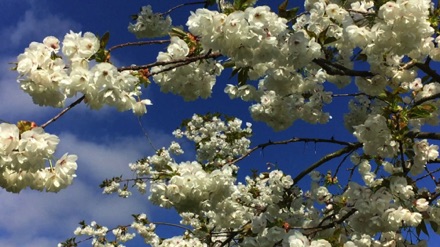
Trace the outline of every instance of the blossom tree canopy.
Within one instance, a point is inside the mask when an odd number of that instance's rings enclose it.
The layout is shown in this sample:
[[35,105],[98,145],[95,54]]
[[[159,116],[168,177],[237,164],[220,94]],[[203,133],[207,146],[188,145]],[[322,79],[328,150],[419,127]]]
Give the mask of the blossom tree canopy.
[[[128,31],[141,40],[110,46],[111,38],[109,32],[99,36],[91,32],[77,33],[69,31],[62,40],[50,35],[40,42],[32,42],[17,58],[14,69],[18,74],[18,85],[37,105],[64,108],[59,114],[40,126],[31,121],[21,121],[16,124],[5,122],[0,124],[0,186],[10,192],[17,193],[26,188],[55,193],[73,184],[80,158],[73,154],[65,154],[57,159],[54,154],[60,138],[45,131],[45,127],[79,104],[85,104],[94,111],[109,106],[141,116],[155,103],[141,95],[143,90],[155,82],[162,92],[175,94],[188,101],[212,97],[213,87],[222,87],[231,100],[246,101],[253,120],[265,123],[275,131],[287,130],[297,119],[325,127],[335,113],[328,110],[335,98],[344,97],[349,99],[342,125],[354,136],[351,140],[313,138],[313,132],[306,136],[252,144],[251,135],[266,134],[253,132],[252,124],[222,113],[195,114],[173,132],[175,141],[129,164],[133,177],[114,176],[102,182],[100,186],[106,194],[116,193],[123,198],[130,197],[135,190],[143,194],[155,205],[175,210],[180,218],[180,225],[168,224],[183,230],[181,235],[163,239],[156,230],[156,226],[165,223],[153,222],[144,214],[133,214],[133,221],[107,227],[95,222],[81,222],[73,236],[58,246],[120,246],[138,236],[151,246],[320,246],[426,246],[430,234],[440,234],[440,181],[434,177],[440,171],[438,145],[440,134],[432,130],[439,125],[440,89],[440,75],[437,71],[440,54],[439,6],[428,0],[365,1],[345,0],[306,0],[303,6],[294,6],[287,0],[279,2],[278,9],[258,5],[256,0],[186,1],[163,13],[156,13],[150,5],[141,7],[128,25]],[[316,142],[340,147],[310,164],[304,164],[292,173],[277,168],[244,175],[240,167],[252,154],[267,147],[297,143]],[[147,46],[164,43],[166,48],[143,65],[116,66],[112,61],[112,52],[132,46]],[[172,17],[184,8],[192,9],[185,23],[174,23]],[[218,77],[225,74],[230,75],[235,83],[227,84]],[[336,160],[326,174],[320,166]],[[195,150],[184,150],[183,142],[192,142]],[[190,160],[180,158],[184,151],[194,154]],[[65,106],[69,98],[74,102]]]

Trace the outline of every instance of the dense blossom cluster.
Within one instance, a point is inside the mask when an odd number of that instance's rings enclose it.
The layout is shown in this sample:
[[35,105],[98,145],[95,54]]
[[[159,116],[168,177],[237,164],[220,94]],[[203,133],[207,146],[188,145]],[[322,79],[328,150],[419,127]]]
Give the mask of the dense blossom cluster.
[[[180,95],[187,101],[195,100],[200,97],[206,99],[211,95],[216,78],[223,71],[223,66],[219,63],[212,59],[194,62],[183,66],[177,66],[180,64],[173,64],[154,67],[151,72],[156,74],[153,77],[154,81],[160,86],[162,92],[168,93],[169,92]],[[187,43],[178,37],[171,37],[171,42],[167,49],[167,52],[159,52],[157,59],[158,62],[169,62],[175,60],[186,58],[190,54],[190,49]]]
[[246,123],[246,129],[241,129],[242,122],[239,118],[234,118],[226,122],[222,121],[221,117],[213,116],[206,116],[194,115],[188,123],[186,123],[185,130],[183,131],[179,129],[173,132],[174,136],[178,138],[186,137],[189,140],[197,144],[196,150],[197,152],[196,157],[199,162],[215,162],[217,165],[243,154],[248,150],[250,143],[249,137],[251,136],[252,132],[250,123]]
[[277,36],[286,30],[287,26],[287,20],[279,17],[275,13],[271,12],[269,7],[265,6],[260,6],[255,8],[248,8],[243,11],[236,11],[228,15],[216,11],[212,11],[205,9],[199,9],[189,17],[187,24],[189,31],[193,34],[200,37],[201,44],[205,50],[210,50],[219,51],[232,59],[238,67],[253,67],[260,63],[270,62],[273,58],[273,52],[276,52]]
[[[25,131],[21,133],[18,127],[14,124],[2,123],[0,125],[0,186],[11,192],[18,192],[28,187],[37,190],[45,190],[49,192],[57,192],[71,184],[77,168],[77,156],[66,153],[58,160],[53,165],[54,154],[59,141],[57,136],[46,133],[42,128],[38,127]],[[46,167],[46,162],[50,162],[50,166]]]
[[[251,123],[242,128],[242,120],[214,114],[195,115],[173,133],[177,139],[185,138],[195,145],[195,158],[188,160],[179,160],[175,157],[184,153],[179,143],[174,142],[154,154],[129,165],[136,177],[132,178],[113,177],[100,184],[106,194],[116,193],[125,198],[130,196],[132,186],[147,196],[154,205],[177,210],[185,233],[163,240],[156,231],[157,222],[151,222],[145,214],[135,215],[132,225],[110,229],[93,222],[89,225],[82,223],[74,234],[92,236],[93,246],[111,246],[128,241],[138,234],[151,246],[309,246],[316,247],[339,246],[426,246],[426,242],[420,238],[429,225],[436,233],[440,233],[440,187],[431,170],[431,163],[439,163],[439,148],[435,140],[440,140],[438,133],[421,132],[425,124],[439,125],[440,75],[430,66],[440,60],[438,16],[440,9],[427,0],[366,1],[306,0],[304,4],[305,12],[297,14],[281,5],[277,15],[267,6],[254,7],[255,1],[236,1],[232,5],[226,1],[218,1],[220,12],[201,7],[190,15],[186,23],[189,32],[173,29],[167,51],[158,53],[157,62],[137,75],[150,75],[163,91],[181,95],[186,100],[210,97],[217,78],[227,66],[238,76],[238,84],[227,84],[224,91],[231,98],[250,102],[249,110],[253,119],[264,122],[277,131],[287,129],[298,119],[311,123],[325,123],[331,120],[331,115],[323,109],[337,97],[349,97],[348,112],[344,116],[344,126],[354,137],[351,142],[320,138],[315,141],[345,145],[342,149],[329,154],[303,170],[290,175],[278,169],[254,174],[240,179],[238,162],[274,141],[250,149]],[[94,34],[70,32],[61,43],[54,37],[48,37],[41,43],[34,42],[19,56],[16,69],[20,75],[19,82],[23,90],[31,95],[36,104],[61,107],[67,98],[83,93],[87,105],[95,110],[109,104],[122,111],[131,109],[138,115],[144,114],[150,101],[140,99],[140,82],[135,72],[117,68],[105,59],[93,65],[89,62],[104,53],[102,42]],[[57,191],[71,183],[76,167],[76,156],[67,154],[49,168],[45,167],[46,160],[51,160],[59,139],[37,127],[23,132],[13,125],[0,123],[0,186],[15,192],[28,186],[37,190]],[[145,6],[128,29],[139,38],[163,36],[171,29],[171,17],[152,13],[151,6]],[[342,155],[341,161],[335,170],[323,175],[321,165]],[[336,176],[344,165],[350,171],[341,179]],[[300,187],[308,173],[311,178],[311,186]],[[430,178],[434,185],[427,187],[422,181]],[[106,240],[111,231],[115,236],[116,242]],[[337,88],[347,90],[340,94],[329,92]],[[281,144],[309,139],[294,138]],[[359,59],[369,65],[354,66]],[[212,53],[227,57],[219,61]],[[369,67],[367,72],[358,67]]]
[[171,23],[172,21],[170,16],[165,17],[161,14],[153,13],[151,5],[141,7],[141,12],[135,17],[136,23],[135,24],[129,23],[128,29],[131,33],[135,34],[137,38],[152,38],[166,36],[171,27]]
[[92,33],[71,33],[66,34],[62,43],[62,48],[59,40],[51,36],[44,39],[42,43],[33,42],[23,53],[19,55],[16,69],[20,75],[19,82],[22,89],[32,97],[34,103],[44,106],[63,107],[66,99],[75,96],[79,93],[85,95],[85,102],[93,109],[99,109],[105,105],[116,107],[120,111],[132,110],[139,115],[146,113],[146,105],[151,104],[149,100],[139,100],[140,92],[139,79],[129,71],[120,72],[112,63],[104,62],[91,66],[89,61],[100,48],[100,40]]
[[314,59],[322,56],[321,46],[303,30],[293,34],[287,31],[287,20],[276,15],[267,6],[251,7],[243,11],[237,11],[229,15],[204,9],[199,9],[188,18],[187,26],[191,32],[200,37],[200,42],[204,49],[218,51],[229,57],[237,69],[247,70],[250,79],[256,79],[265,76],[260,82],[257,89],[252,85],[246,85],[238,86],[228,85],[224,91],[232,98],[240,98],[246,101],[258,101],[250,110],[254,119],[265,122],[276,130],[287,129],[296,119],[302,119],[314,123],[323,123],[328,121],[330,114],[322,112],[323,104],[332,102],[330,95],[323,90],[322,84],[325,78],[323,72],[315,71],[306,76],[302,73],[298,73],[298,69],[308,64]]

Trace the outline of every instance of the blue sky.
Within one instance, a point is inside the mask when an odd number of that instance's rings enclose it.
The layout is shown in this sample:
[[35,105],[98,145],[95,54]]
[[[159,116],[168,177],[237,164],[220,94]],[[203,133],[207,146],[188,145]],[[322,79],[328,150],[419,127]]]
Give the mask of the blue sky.
[[[146,140],[135,116],[130,112],[120,113],[110,108],[105,108],[99,111],[91,111],[87,107],[80,105],[46,128],[46,131],[58,135],[61,140],[58,155],[66,152],[78,154],[78,176],[71,187],[56,194],[43,193],[27,190],[23,191],[19,194],[12,194],[0,189],[0,247],[29,246],[52,246],[72,236],[73,231],[81,220],[88,222],[94,220],[109,227],[130,223],[132,213],[146,213],[155,221],[176,221],[174,213],[158,209],[147,202],[146,196],[135,195],[126,200],[113,196],[103,195],[98,185],[103,179],[121,175],[131,175],[127,165],[144,156],[153,155],[153,150]],[[42,124],[61,110],[34,106],[29,96],[21,92],[16,81],[17,74],[9,69],[19,53],[23,51],[31,41],[41,42],[45,36],[52,35],[61,38],[70,30],[102,34],[109,31],[111,36],[109,46],[136,40],[127,30],[130,15],[137,13],[142,4],[151,4],[154,11],[165,11],[180,1],[163,1],[159,7],[158,1],[135,1],[101,0],[90,1],[10,0],[1,0],[0,5],[0,73],[0,119],[10,122],[21,120],[27,120]],[[229,80],[229,71],[218,81],[211,99],[185,103],[179,96],[161,93],[155,84],[144,91],[144,96],[152,100],[154,105],[148,108],[148,112],[141,120],[151,139],[156,147],[166,146],[173,138],[171,133],[183,119],[188,118],[194,113],[223,112],[253,123],[255,133],[253,146],[271,140],[281,140],[297,137],[334,138],[344,140],[355,140],[342,126],[342,111],[346,110],[346,99],[335,99],[335,104],[328,108],[332,113],[333,119],[328,125],[310,125],[300,122],[295,123],[289,130],[275,133],[263,123],[256,123],[252,121],[248,112],[248,105],[238,100],[232,101],[223,92],[224,86],[229,83],[234,83],[234,79]],[[270,147],[262,152],[257,152],[247,160],[240,162],[241,172],[249,174],[251,168],[265,170],[267,162],[275,163],[281,168],[295,174],[321,157],[324,153],[339,148],[320,144],[310,143],[306,144],[293,144],[281,147]],[[113,62],[119,66],[154,62],[158,52],[166,46],[153,47],[132,47],[120,50],[112,54]],[[183,25],[192,7],[186,7],[173,12],[173,23]],[[126,246],[137,246],[135,242]],[[259,1],[263,4],[271,1]],[[192,156],[190,151],[186,157]],[[330,163],[324,170],[330,168]]]

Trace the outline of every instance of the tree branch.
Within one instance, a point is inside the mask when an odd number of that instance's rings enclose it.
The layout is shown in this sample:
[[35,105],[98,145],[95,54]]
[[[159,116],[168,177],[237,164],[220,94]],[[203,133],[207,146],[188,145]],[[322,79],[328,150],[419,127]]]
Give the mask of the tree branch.
[[440,93],[438,93],[427,97],[425,97],[415,102],[414,101],[414,106],[416,106],[421,104],[430,100],[434,100],[435,99],[440,98]]
[[424,63],[416,63],[415,66],[420,69],[425,73],[433,78],[435,81],[440,82],[440,75],[434,70],[430,68],[428,64]]
[[276,145],[283,145],[291,143],[300,142],[305,142],[326,143],[330,143],[348,146],[350,146],[354,145],[353,143],[341,141],[333,139],[310,138],[301,138],[295,137],[290,139],[281,141],[270,141],[266,143],[260,144],[254,147],[247,152],[241,156],[229,162],[230,164],[234,164],[242,160],[258,149],[263,149],[269,146]]
[[346,220],[356,212],[357,212],[357,209],[353,208],[351,210],[338,220],[326,225],[312,228],[307,228],[303,230],[311,230],[311,232],[307,233],[304,234],[306,235],[311,235],[319,231],[320,231],[331,228],[337,225],[342,223]]
[[40,127],[44,129],[45,127],[58,119],[68,111],[74,107],[75,106],[82,102],[85,98],[84,94],[83,96],[79,98],[68,106],[55,116],[49,120],[45,123],[40,126]]
[[411,131],[406,134],[407,137],[412,138],[427,139],[440,140],[440,133],[428,132],[415,132]]
[[328,74],[332,75],[351,76],[367,77],[371,77],[375,75],[369,71],[358,71],[350,69],[347,68],[341,65],[335,63],[331,63],[331,62],[325,59],[319,58],[311,60],[325,70]]
[[131,70],[135,70],[148,69],[152,67],[164,65],[176,64],[183,63],[184,65],[193,62],[205,59],[213,58],[213,59],[217,58],[221,56],[221,54],[217,52],[213,53],[209,53],[202,55],[191,57],[187,57],[170,61],[166,61],[156,62],[148,64],[137,66],[130,66],[118,68],[118,71]]
[[329,154],[325,156],[315,163],[311,165],[311,166],[304,170],[293,179],[294,184],[296,184],[305,176],[326,162],[330,160],[340,156],[346,153],[348,153],[355,150],[359,148],[364,144],[360,143],[356,143],[350,145],[335,152]]
[[170,13],[176,9],[181,7],[191,5],[201,4],[205,4],[209,1],[201,1],[197,2],[194,2],[184,3],[173,7],[167,11],[163,13],[160,14],[162,15],[166,15]]
[[170,43],[170,40],[154,40],[150,41],[146,41],[130,42],[129,42],[117,45],[114,46],[108,49],[108,52],[112,52],[114,50],[125,47],[132,46],[139,46],[146,45],[157,44],[161,44]]

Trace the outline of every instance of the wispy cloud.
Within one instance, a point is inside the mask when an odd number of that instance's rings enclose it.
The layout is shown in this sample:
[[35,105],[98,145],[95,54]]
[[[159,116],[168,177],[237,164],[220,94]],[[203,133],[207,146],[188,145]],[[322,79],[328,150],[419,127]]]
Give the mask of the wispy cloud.
[[[143,156],[154,152],[142,137],[116,137],[113,142],[97,143],[79,139],[70,133],[60,134],[61,142],[59,148],[60,155],[66,152],[78,154],[78,177],[70,187],[56,194],[26,190],[18,194],[13,194],[0,190],[0,209],[0,246],[54,246],[59,242],[73,235],[73,231],[78,225],[78,221],[85,220],[89,223],[92,219],[109,227],[121,224],[130,223],[131,218],[130,214],[143,212],[148,213],[148,205],[146,197],[138,195],[126,200],[113,195],[103,195],[98,185],[105,178],[123,174],[130,176],[131,174],[128,168],[128,164]],[[153,138],[163,143],[170,141],[170,137],[162,134],[154,134]]]
[[[40,107],[34,104],[33,103],[31,97],[23,92],[20,88],[17,79],[18,74],[14,71],[10,70],[14,66],[10,63],[15,61],[15,57],[7,57],[0,59],[0,97],[1,101],[0,108],[0,119],[7,121],[26,120],[30,120],[34,121],[38,118],[39,119],[50,113],[51,114],[60,110],[46,107]],[[24,118],[30,118],[28,119],[22,119]]]
[[[2,5],[3,11],[16,13],[16,8],[29,8],[19,15],[10,15],[8,20],[7,24],[0,25],[0,34],[2,38],[0,41],[0,51],[3,55],[0,61],[0,96],[1,100],[0,109],[0,119],[8,121],[14,121],[22,119],[28,120],[45,119],[47,114],[58,112],[59,110],[46,107],[39,107],[33,104],[31,97],[22,92],[16,81],[18,74],[10,70],[14,65],[10,63],[16,62],[16,57],[33,41],[41,42],[47,36],[51,35],[61,38],[71,29],[80,29],[80,24],[64,17],[49,13],[43,8],[41,8],[42,2],[38,3],[32,0],[24,1],[19,4],[11,4],[7,2]],[[15,18],[15,22],[9,20]]]
[[10,26],[4,27],[0,30],[0,33],[3,38],[0,42],[1,46],[0,50],[14,48],[14,49],[26,46],[33,41],[41,42],[46,36],[54,36],[61,38],[70,30],[75,30],[80,28],[80,24],[71,20],[49,13],[40,12],[30,9],[25,12],[18,21],[17,23]]

